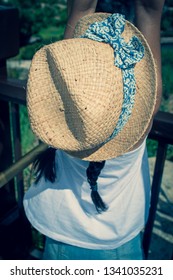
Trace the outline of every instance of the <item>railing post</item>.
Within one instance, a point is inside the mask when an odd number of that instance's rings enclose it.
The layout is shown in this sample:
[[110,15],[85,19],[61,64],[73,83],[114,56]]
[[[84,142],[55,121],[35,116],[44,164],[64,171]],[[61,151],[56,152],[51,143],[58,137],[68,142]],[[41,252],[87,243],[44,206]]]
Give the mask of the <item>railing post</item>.
[[[1,150],[0,153],[0,171],[2,171],[12,164],[13,160],[12,155],[12,146],[11,137],[10,120],[10,116],[9,103],[0,100],[0,128],[1,132],[0,139]],[[13,207],[15,204],[14,179],[7,184],[3,190],[0,190],[0,219],[8,209],[9,208]],[[6,61],[5,59],[0,59],[0,75],[4,78],[6,78],[7,74]]]
[[151,202],[149,216],[145,229],[143,239],[143,243],[144,253],[146,260],[148,257],[149,250],[151,239],[152,233],[157,206],[162,179],[164,167],[165,159],[166,161],[167,144],[164,142],[160,141],[158,144],[157,154],[155,166],[154,173],[151,190]]
[[[21,138],[20,127],[20,118],[19,105],[17,104],[11,103],[10,106],[11,119],[12,133],[13,146],[14,162],[17,162],[22,156]],[[19,209],[19,210],[22,214],[23,210],[23,205],[24,187],[23,176],[23,172],[19,172],[17,176],[15,178],[15,183],[17,190],[17,201]]]
[[[31,244],[31,229],[29,223],[25,218],[22,204],[23,194],[23,183],[21,186],[21,174],[19,173],[16,178],[17,186],[19,195],[16,202],[14,179],[8,182],[0,191],[0,254],[3,259],[25,259],[28,255],[28,251]],[[19,113],[19,107],[15,104],[10,104],[9,99],[5,100],[0,100],[0,129],[2,133],[0,133],[0,171],[3,171],[13,164],[13,159],[18,160],[21,156]],[[19,24],[18,9],[11,7],[6,7],[0,6],[0,36],[1,40],[0,49],[0,76],[4,82],[8,81],[6,63],[6,59],[17,55],[19,50]]]
[[[12,149],[11,136],[10,125],[9,110],[9,106],[8,102],[0,101],[0,117],[1,129],[2,133],[0,136],[1,151],[0,156],[0,171],[2,171],[12,164]],[[14,183],[14,179],[7,184],[3,190],[0,190],[0,218],[4,213],[5,209],[7,210],[12,207],[15,203]],[[2,206],[4,205],[5,207]]]
[[[3,79],[7,79],[7,74],[6,59],[13,56],[18,54],[19,48],[19,22],[18,11],[16,8],[10,7],[0,6],[0,36],[1,40],[0,49],[0,75]],[[0,143],[1,147],[0,158],[0,171],[2,171],[12,164],[13,160],[13,153],[11,137],[10,114],[9,102],[0,101],[0,128],[2,132],[0,136]],[[0,217],[4,213],[4,209],[9,210],[8,208],[15,204],[14,179],[7,184],[7,186],[0,192],[0,199],[3,200],[0,204]],[[3,209],[3,204],[5,204],[5,208]]]

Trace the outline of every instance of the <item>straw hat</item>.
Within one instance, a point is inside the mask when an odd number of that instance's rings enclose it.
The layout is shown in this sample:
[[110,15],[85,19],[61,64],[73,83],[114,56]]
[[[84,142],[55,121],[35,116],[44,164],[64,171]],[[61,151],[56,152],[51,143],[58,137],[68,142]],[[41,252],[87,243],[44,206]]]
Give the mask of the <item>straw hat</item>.
[[[124,81],[122,69],[114,64],[115,56],[116,52],[110,44],[105,42],[101,42],[91,39],[79,37],[86,33],[89,27],[92,23],[105,21],[113,15],[101,13],[86,16],[79,20],[75,30],[75,34],[73,39],[64,40],[45,46],[36,53],[32,61],[27,86],[27,103],[31,126],[35,134],[44,142],[51,146],[65,151],[73,156],[86,160],[93,161],[100,161],[116,157],[126,152],[130,151],[145,133],[152,118],[156,100],[156,74],[153,56],[145,39],[141,33],[130,22],[125,21],[124,30],[121,35],[121,39],[127,43],[133,36],[137,36],[141,43],[144,49],[144,57],[137,62],[133,68],[135,80],[135,92],[133,104],[130,114],[125,122],[122,108],[124,100]],[[122,123],[120,129],[114,133],[120,118]]]

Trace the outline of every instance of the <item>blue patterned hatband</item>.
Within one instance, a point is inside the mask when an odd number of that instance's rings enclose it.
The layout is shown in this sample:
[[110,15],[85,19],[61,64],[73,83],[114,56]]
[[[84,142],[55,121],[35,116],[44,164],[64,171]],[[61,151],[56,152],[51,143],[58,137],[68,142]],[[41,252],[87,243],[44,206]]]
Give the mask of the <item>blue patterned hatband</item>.
[[134,65],[138,62],[143,58],[144,54],[144,48],[141,42],[138,37],[134,36],[126,43],[124,39],[121,35],[124,30],[125,24],[125,17],[119,13],[113,14],[104,20],[103,21],[92,23],[81,38],[86,38],[100,42],[108,43],[113,48],[114,52],[114,64],[122,70],[123,84],[123,99],[122,110],[120,115],[116,126],[113,132],[104,143],[106,143],[115,137],[123,128],[127,122],[132,112],[135,100],[136,86],[134,71]]

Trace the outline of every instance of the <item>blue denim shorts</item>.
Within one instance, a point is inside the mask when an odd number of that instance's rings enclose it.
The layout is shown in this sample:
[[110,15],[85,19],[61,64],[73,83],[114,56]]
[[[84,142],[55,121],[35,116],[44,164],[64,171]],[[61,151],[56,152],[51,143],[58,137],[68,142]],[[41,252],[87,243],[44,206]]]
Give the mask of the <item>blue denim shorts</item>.
[[143,253],[141,243],[141,236],[139,233],[136,237],[119,247],[115,249],[107,250],[100,250],[88,249],[70,245],[56,241],[47,237],[46,238],[45,248],[43,256],[44,261],[45,260],[142,260],[143,258]]

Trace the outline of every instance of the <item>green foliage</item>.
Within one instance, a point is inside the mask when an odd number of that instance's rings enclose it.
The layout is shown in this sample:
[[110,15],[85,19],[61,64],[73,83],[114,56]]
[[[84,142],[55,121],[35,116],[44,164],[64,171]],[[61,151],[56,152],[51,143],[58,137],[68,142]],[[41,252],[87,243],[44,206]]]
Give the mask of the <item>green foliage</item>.
[[[162,46],[161,54],[162,56],[162,69],[163,89],[163,95],[161,104],[160,109],[162,111],[173,113],[173,74],[172,76],[173,70],[173,48],[171,47],[166,46]],[[152,157],[156,155],[157,147],[157,142],[153,140],[148,139],[147,141],[148,157]],[[167,159],[173,161],[173,146],[169,144],[167,152]]]
[[172,145],[168,145],[167,155],[167,159],[171,161],[173,161],[173,146]]
[[[8,5],[12,5],[19,9],[20,27],[20,39],[21,45],[26,45],[32,35],[35,35],[39,33],[41,29],[46,28],[49,26],[61,26],[65,24],[67,16],[66,9],[66,5],[64,5],[64,1],[50,0],[51,1],[45,0],[9,0]],[[5,3],[7,2],[5,1],[0,1]]]
[[45,28],[42,28],[38,34],[44,41],[45,43],[49,43],[48,44],[58,40],[64,39],[63,38],[64,31],[65,27],[65,23],[64,25],[54,26],[49,26]]
[[39,35],[41,39],[38,42],[24,46],[20,48],[20,52],[16,59],[21,60],[31,60],[33,56],[39,49],[45,45],[58,41],[63,39],[64,29],[66,27],[62,26],[57,27],[55,26],[50,26],[46,28],[42,28],[38,34]]
[[17,70],[12,68],[8,68],[8,77],[16,79],[19,79],[20,76],[20,80],[22,75],[23,75],[23,71],[25,71],[23,69],[19,69]]
[[43,251],[44,247],[45,238],[44,235],[43,235],[35,229],[32,227],[32,237],[33,247],[38,249],[39,250]]
[[147,145],[148,157],[154,157],[156,154],[158,145],[157,141],[149,139],[147,139]]
[[39,42],[34,43],[20,48],[20,52],[17,58],[18,59],[27,60],[31,60],[36,51],[38,50],[45,45],[52,43],[59,40],[63,39],[63,37],[65,25],[63,26],[58,26],[60,27],[53,26],[49,26],[46,28],[42,28],[38,34],[40,38],[41,38]]
[[31,129],[28,117],[28,114],[26,106],[20,106],[20,122],[21,132],[22,150],[23,154],[25,154],[30,150],[37,144],[38,144],[36,138]]
[[165,2],[163,12],[161,25],[161,29],[164,34],[164,36],[168,36],[172,37],[173,31],[173,1],[171,0],[165,0]]
[[165,111],[173,113],[173,74],[172,76],[173,70],[173,48],[165,46],[166,47],[162,47],[162,70],[163,88],[163,96],[160,109],[163,111]]
[[40,49],[41,46],[42,48],[43,44],[39,43],[35,43],[33,44],[25,46],[27,47],[22,47],[20,50],[20,52],[18,56],[18,59],[21,60],[31,60],[36,51]]
[[173,9],[171,8],[170,7],[170,6],[165,5],[164,7],[162,19],[162,24],[161,26],[162,32],[163,30],[166,35],[167,33],[167,36],[172,36],[173,22]]

